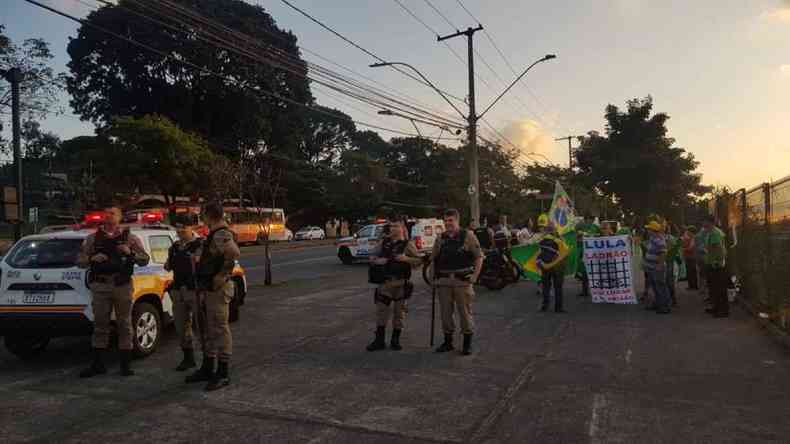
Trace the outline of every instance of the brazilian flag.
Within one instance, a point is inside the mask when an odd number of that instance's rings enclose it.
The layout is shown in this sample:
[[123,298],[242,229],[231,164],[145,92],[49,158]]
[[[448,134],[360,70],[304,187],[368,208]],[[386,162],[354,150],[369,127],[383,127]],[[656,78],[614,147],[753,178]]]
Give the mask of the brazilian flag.
[[[531,244],[512,247],[511,252],[511,257],[522,267],[526,279],[531,281],[538,282],[541,280],[541,274],[536,262],[540,251],[538,244]],[[566,259],[565,272],[567,276],[574,276],[580,264],[577,242],[576,231],[567,231],[562,237],[569,249],[569,253]]]

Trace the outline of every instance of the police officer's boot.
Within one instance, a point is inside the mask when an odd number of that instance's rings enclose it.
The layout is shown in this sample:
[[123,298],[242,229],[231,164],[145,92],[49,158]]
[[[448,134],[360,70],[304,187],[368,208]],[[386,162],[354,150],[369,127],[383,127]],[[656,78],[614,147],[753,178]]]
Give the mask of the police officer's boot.
[[205,391],[213,391],[227,386],[230,384],[229,371],[229,363],[225,361],[219,361],[216,372],[205,387]]
[[366,347],[367,351],[376,351],[386,349],[385,336],[385,327],[381,326],[376,328],[375,339]]
[[183,358],[180,364],[176,367],[176,371],[184,371],[188,369],[196,366],[194,355],[194,349],[183,349]]
[[103,361],[103,357],[105,352],[105,348],[93,348],[93,361],[91,365],[79,373],[80,378],[87,378],[107,373],[107,370],[105,366]]
[[442,353],[452,351],[454,350],[453,341],[453,334],[445,334],[444,337],[444,343],[439,346],[436,350],[437,353]]
[[214,369],[215,359],[204,356],[203,361],[201,367],[190,375],[185,378],[185,383],[192,383],[203,382],[208,381],[212,379],[214,375]]
[[390,347],[393,350],[398,351],[402,350],[402,346],[400,344],[400,338],[402,330],[400,329],[393,329],[391,340]]
[[125,377],[127,376],[131,376],[135,374],[131,367],[132,350],[120,350],[120,375]]
[[464,334],[463,337],[463,344],[462,355],[463,355],[467,356],[471,354],[471,346],[472,334]]

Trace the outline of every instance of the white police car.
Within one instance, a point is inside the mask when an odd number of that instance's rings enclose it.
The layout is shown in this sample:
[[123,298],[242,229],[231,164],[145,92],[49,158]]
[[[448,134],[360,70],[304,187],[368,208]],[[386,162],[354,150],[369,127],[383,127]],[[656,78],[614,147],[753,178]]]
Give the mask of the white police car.
[[[80,248],[85,238],[96,230],[85,229],[76,231],[58,231],[24,237],[14,245],[0,262],[0,335],[4,336],[7,349],[21,358],[30,358],[43,351],[53,337],[86,335],[92,332],[94,316],[91,305],[91,295],[88,285],[88,271],[77,267]],[[168,291],[173,274],[164,270],[169,248],[177,238],[176,231],[171,226],[156,225],[128,225],[131,232],[140,238],[151,259],[148,266],[135,268],[133,279],[133,343],[137,356],[147,356],[155,350],[161,339],[165,324],[172,320],[172,303]],[[234,271],[233,281],[236,285],[236,293],[231,306],[231,318],[238,318],[238,307],[243,303],[247,287],[243,269],[238,265]]]
[[374,224],[365,226],[352,236],[344,238],[338,239],[337,244],[337,254],[342,263],[348,265],[352,264],[356,261],[362,260],[367,261],[371,253],[381,242],[386,224]]

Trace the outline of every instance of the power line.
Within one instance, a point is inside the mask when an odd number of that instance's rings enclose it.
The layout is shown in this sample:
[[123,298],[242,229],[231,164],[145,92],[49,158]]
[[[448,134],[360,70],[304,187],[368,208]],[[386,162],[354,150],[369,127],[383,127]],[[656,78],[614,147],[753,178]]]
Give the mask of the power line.
[[240,84],[238,80],[205,68],[181,58],[174,58],[162,51],[128,37],[119,34],[85,20],[79,18],[57,9],[41,3],[36,0],[23,0],[26,2],[86,26],[93,28],[138,47],[142,48],[162,56],[164,59],[173,61],[203,72],[226,80],[237,85],[268,96],[302,107],[311,111],[321,113],[342,120],[348,120],[358,125],[402,135],[414,137],[418,137],[418,135],[402,131],[370,124],[365,122],[343,117],[297,101],[274,92],[259,88],[255,88],[245,84]]

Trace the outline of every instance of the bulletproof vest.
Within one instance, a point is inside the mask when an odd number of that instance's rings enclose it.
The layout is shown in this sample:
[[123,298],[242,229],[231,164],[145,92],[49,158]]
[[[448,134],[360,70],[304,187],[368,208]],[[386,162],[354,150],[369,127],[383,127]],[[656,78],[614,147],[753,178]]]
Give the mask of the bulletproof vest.
[[458,271],[472,269],[474,265],[474,257],[472,253],[464,249],[467,232],[463,229],[457,238],[450,238],[446,232],[442,236],[442,242],[438,256],[436,260],[437,264],[437,270],[440,272],[456,272]]
[[552,235],[545,235],[538,243],[540,250],[538,258],[541,262],[546,263],[550,263],[554,261],[559,256],[560,250],[560,246],[558,240]]
[[406,263],[395,261],[394,258],[399,255],[404,254],[408,242],[404,240],[398,241],[391,240],[384,243],[382,247],[381,257],[389,259],[386,265],[386,273],[388,277],[396,279],[409,279],[411,276],[411,266]]
[[171,245],[169,254],[170,262],[174,275],[174,280],[173,284],[174,288],[180,288],[185,286],[190,289],[195,289],[195,279],[192,258],[201,246],[203,242],[199,239],[193,239],[181,248],[175,244]]
[[101,253],[108,257],[108,260],[101,263],[91,262],[90,272],[95,276],[116,274],[115,285],[122,285],[130,282],[134,271],[134,260],[132,257],[121,255],[117,247],[128,242],[129,233],[128,229],[124,230],[121,235],[114,237],[109,237],[104,230],[98,229],[95,235],[93,249],[93,255]]
[[214,237],[216,233],[222,230],[228,230],[228,227],[220,227],[210,232],[204,243],[204,247],[197,268],[197,278],[198,284],[201,289],[211,289],[213,286],[213,280],[215,276],[219,274],[222,270],[225,259],[223,252],[212,252],[210,247],[213,243]]
[[484,227],[474,229],[474,232],[479,241],[481,248],[488,250],[491,249],[492,240],[488,228]]

